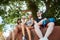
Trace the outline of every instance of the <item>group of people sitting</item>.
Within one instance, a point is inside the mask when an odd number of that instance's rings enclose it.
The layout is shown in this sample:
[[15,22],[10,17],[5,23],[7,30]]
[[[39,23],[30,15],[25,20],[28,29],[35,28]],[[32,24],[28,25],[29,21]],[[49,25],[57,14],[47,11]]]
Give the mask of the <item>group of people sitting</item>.
[[[55,20],[54,18],[42,18],[42,13],[43,12],[39,11],[37,13],[37,18],[35,19],[34,20],[32,14],[30,14],[28,15],[28,19],[24,16],[23,15],[21,19],[17,19],[17,24],[13,32],[12,33],[12,40],[15,40],[16,35],[15,37],[15,35],[22,30],[22,40],[26,40],[25,35],[26,37],[25,33],[25,29],[27,32],[29,40],[32,40],[31,33],[30,29],[31,30],[34,29],[36,33],[39,38],[39,40],[48,40],[49,35],[51,34],[54,28],[55,22],[54,24]],[[43,35],[41,29],[41,27],[46,28],[44,27],[48,26],[47,30],[44,36]]]

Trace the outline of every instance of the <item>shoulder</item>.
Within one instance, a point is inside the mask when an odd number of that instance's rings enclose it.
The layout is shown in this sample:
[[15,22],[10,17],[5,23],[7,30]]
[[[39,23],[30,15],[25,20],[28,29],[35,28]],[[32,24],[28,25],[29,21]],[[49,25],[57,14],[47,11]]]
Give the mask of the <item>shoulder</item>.
[[14,26],[17,27],[18,27],[18,25]]

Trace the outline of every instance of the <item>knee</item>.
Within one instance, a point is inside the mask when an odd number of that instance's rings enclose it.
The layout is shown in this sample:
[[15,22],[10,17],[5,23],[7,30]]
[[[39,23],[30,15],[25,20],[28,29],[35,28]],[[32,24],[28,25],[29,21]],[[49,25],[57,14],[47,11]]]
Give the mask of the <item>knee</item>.
[[26,26],[26,30],[29,30],[28,26],[27,28]]
[[54,25],[55,21],[55,18],[49,18],[48,21],[49,21],[48,25]]
[[55,25],[54,22],[50,22],[49,21],[48,26],[54,26]]

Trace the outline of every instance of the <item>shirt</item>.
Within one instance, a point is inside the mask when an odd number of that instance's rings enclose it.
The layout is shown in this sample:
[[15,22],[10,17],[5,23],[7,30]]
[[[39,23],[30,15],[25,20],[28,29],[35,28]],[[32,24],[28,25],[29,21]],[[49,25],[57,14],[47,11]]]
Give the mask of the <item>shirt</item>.
[[26,23],[27,26],[32,26],[33,24],[33,20],[31,19],[29,19]]

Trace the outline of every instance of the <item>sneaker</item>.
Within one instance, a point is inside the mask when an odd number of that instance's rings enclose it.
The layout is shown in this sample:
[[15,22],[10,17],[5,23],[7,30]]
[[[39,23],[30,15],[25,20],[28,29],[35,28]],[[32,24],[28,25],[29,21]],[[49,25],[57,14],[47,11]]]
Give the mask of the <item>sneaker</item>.
[[48,38],[46,37],[42,37],[44,38],[40,38],[39,40],[48,40]]
[[44,40],[44,38],[40,38],[39,40]]
[[48,38],[46,37],[44,37],[44,40],[48,40]]
[[24,37],[23,35],[22,40],[26,40],[25,35]]

